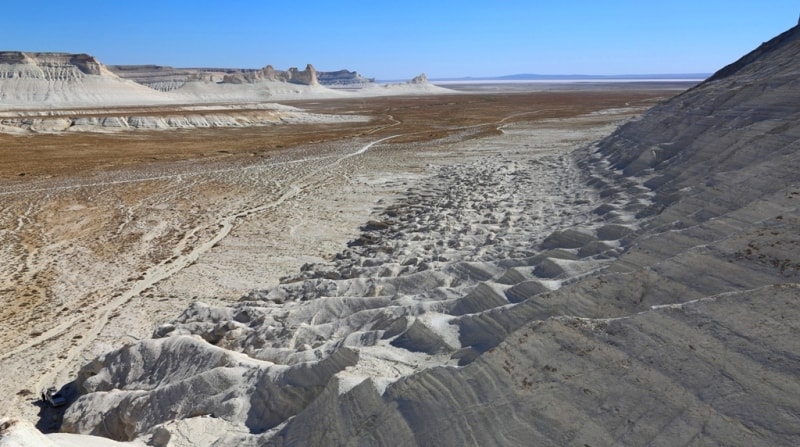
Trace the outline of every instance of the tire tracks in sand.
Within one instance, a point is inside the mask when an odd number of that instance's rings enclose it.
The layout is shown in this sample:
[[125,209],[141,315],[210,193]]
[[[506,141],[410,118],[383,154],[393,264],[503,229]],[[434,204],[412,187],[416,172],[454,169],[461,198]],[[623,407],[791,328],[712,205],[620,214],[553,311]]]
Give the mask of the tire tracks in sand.
[[[311,181],[320,174],[347,159],[363,154],[376,145],[402,135],[392,135],[369,142],[357,150],[332,159],[331,163],[321,164],[290,184],[280,196],[271,202],[234,213],[224,217],[216,223],[218,228],[214,237],[187,250],[187,246],[197,233],[208,228],[208,225],[197,226],[187,231],[173,250],[174,255],[149,268],[131,286],[126,292],[117,295],[94,310],[91,315],[82,315],[61,323],[11,350],[0,354],[0,361],[17,355],[63,335],[82,320],[92,320],[89,330],[81,334],[80,342],[71,346],[68,353],[59,357],[57,361],[47,369],[47,373],[30,378],[36,383],[28,383],[27,389],[37,390],[45,386],[50,386],[58,376],[79,358],[99,336],[115,315],[115,311],[158,283],[171,277],[192,264],[208,251],[230,234],[237,220],[268,211],[279,207],[292,198],[306,191],[314,185],[320,186],[320,183]],[[329,157],[321,157],[314,160],[323,160]]]

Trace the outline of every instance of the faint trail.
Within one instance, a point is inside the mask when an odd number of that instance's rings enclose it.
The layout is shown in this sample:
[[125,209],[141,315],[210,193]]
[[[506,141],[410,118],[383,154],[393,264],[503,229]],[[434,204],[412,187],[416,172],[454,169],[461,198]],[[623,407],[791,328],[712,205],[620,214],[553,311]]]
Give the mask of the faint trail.
[[372,134],[382,130],[402,124],[402,122],[396,119],[391,115],[387,113],[387,117],[391,122],[392,120],[392,124],[385,125],[377,127],[365,133],[368,134]]
[[[83,333],[79,343],[70,348],[69,353],[58,361],[48,372],[40,378],[32,389],[37,390],[46,385],[50,385],[58,374],[71,363],[79,359],[80,355],[97,339],[104,327],[108,325],[114,311],[159,282],[169,278],[198,260],[200,256],[204,254],[229,235],[238,219],[276,208],[305,190],[311,185],[308,180],[346,159],[363,154],[375,145],[401,135],[394,135],[373,141],[361,147],[356,151],[339,156],[333,162],[319,166],[289,185],[286,191],[275,200],[269,203],[240,211],[222,218],[217,224],[219,229],[213,238],[192,248],[190,252],[170,257],[149,268],[126,292],[113,297],[94,312],[93,322],[89,330]],[[14,349],[0,355],[0,360],[16,355],[63,334],[87,317],[84,315],[54,327],[31,340],[18,346]],[[187,231],[172,253],[182,253],[188,242],[197,233],[208,226],[198,226]],[[335,157],[319,157],[314,160],[330,159]],[[284,162],[279,164],[288,164],[294,162]],[[126,183],[126,181],[109,183]],[[225,169],[217,172],[229,171]]]

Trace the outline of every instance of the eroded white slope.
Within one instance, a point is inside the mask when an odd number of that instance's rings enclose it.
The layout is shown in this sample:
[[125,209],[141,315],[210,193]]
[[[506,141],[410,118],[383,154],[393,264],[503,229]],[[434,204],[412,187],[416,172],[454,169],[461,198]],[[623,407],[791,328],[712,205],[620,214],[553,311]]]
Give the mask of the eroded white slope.
[[87,55],[73,55],[61,53],[37,53],[3,52],[0,56],[0,109],[22,108],[27,109],[72,106],[107,106],[166,103],[170,100],[166,95],[131,81],[124,80],[112,73],[94,58]]

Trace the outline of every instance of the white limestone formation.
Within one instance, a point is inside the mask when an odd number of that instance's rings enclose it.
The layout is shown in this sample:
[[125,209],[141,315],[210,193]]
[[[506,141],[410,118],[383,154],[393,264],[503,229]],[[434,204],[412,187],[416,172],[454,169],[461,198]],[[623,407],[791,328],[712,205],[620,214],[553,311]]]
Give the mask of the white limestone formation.
[[20,108],[28,109],[58,107],[67,104],[73,106],[111,106],[125,104],[162,104],[168,102],[168,97],[161,93],[131,81],[124,80],[113,74],[94,58],[84,54],[0,52],[0,110]]

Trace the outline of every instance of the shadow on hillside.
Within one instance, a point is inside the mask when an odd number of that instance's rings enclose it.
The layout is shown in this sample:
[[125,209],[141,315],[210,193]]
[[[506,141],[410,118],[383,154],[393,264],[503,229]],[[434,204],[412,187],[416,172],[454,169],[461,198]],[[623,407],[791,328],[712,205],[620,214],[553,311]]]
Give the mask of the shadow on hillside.
[[58,407],[53,407],[48,401],[44,400],[40,392],[39,398],[32,403],[39,408],[38,415],[39,419],[36,423],[36,428],[43,433],[55,433],[60,431],[62,425],[64,413],[69,406],[77,397],[77,389],[74,381],[63,386],[59,389],[59,393],[66,398],[67,402],[65,405]]

